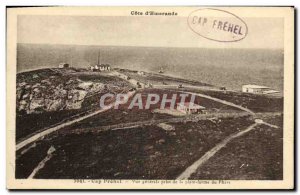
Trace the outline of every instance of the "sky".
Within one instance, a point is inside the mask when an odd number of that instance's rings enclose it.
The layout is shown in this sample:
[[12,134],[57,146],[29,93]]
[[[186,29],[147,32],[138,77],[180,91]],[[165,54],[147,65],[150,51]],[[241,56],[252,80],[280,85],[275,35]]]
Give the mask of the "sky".
[[173,16],[150,17],[144,16],[58,16],[18,15],[17,36],[18,43],[45,44],[61,44],[84,45],[101,45],[124,46],[166,47],[187,47],[210,48],[251,48],[274,49],[282,49],[284,44],[283,41],[283,27],[284,23],[282,18],[243,18],[248,27],[248,34],[242,41],[227,43],[218,42],[206,39],[196,34],[189,28],[185,17]]

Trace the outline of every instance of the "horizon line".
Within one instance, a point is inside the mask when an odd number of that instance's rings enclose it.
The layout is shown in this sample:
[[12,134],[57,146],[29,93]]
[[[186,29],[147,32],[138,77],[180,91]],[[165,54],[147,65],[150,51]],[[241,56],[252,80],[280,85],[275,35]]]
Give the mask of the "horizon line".
[[225,48],[219,47],[187,47],[163,46],[142,46],[124,45],[97,45],[79,44],[73,44],[55,43],[29,43],[17,42],[17,44],[21,44],[36,45],[55,45],[72,46],[82,46],[99,47],[136,47],[153,48],[183,48],[188,48],[205,49],[254,49],[271,50],[284,50],[284,48],[251,48],[243,47],[239,48],[235,47],[229,47]]

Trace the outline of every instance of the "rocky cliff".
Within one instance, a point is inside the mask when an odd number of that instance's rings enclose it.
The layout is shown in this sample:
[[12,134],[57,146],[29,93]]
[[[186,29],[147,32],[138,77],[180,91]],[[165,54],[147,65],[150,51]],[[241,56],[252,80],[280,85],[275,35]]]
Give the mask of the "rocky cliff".
[[24,112],[28,114],[62,110],[67,110],[80,109],[85,98],[96,93],[100,93],[106,89],[110,88],[115,89],[114,83],[105,83],[90,81],[82,80],[75,76],[70,76],[55,74],[52,73],[47,75],[33,72],[31,74],[27,72],[25,76],[21,74],[17,76],[16,94],[17,94],[16,100],[17,110],[19,112]]

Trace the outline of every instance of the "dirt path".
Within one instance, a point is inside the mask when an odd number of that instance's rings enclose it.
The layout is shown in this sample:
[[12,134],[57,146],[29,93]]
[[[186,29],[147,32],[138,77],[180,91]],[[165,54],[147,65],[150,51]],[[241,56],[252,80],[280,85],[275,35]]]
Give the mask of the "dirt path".
[[[210,96],[199,93],[190,92],[186,91],[178,91],[180,92],[189,94],[201,97],[215,101],[223,104],[237,108],[247,112],[253,115],[255,115],[255,113],[249,109],[246,108],[239,105],[235,104],[234,103],[223,100]],[[154,85],[154,87],[159,88],[163,88],[178,89],[176,85]],[[193,88],[197,89],[202,87],[192,86],[188,86],[188,88]],[[214,91],[216,91],[215,89]]]
[[257,123],[254,123],[244,130],[237,133],[231,135],[218,144],[213,148],[207,152],[199,159],[190,166],[182,173],[177,177],[177,180],[184,180],[189,179],[190,176],[202,165],[221,149],[225,146],[232,140],[245,134],[252,130],[253,130],[253,128],[260,124]]
[[[76,123],[96,115],[107,111],[111,109],[114,105],[113,103],[112,105],[104,108],[105,109],[98,110],[96,111],[81,117],[75,119],[56,126],[45,130],[34,135],[22,141],[16,145],[16,151],[17,151],[22,148],[29,144],[34,142],[40,139],[45,136],[50,134],[58,130]],[[133,92],[128,92],[128,96],[130,97],[135,94],[134,90]]]
[[[199,86],[189,85],[183,84],[183,87],[186,89],[194,89],[199,90],[216,91],[223,92],[224,90],[220,90],[219,88],[212,86]],[[175,84],[171,84],[165,85],[158,84],[154,85],[151,85],[155,88],[166,89],[181,89],[179,88],[178,87],[178,83],[177,85]],[[233,91],[231,90],[225,90],[227,91]]]
[[[97,110],[84,116],[80,117],[75,119],[58,125],[44,130],[44,131],[38,133],[22,141],[16,145],[16,151],[17,151],[22,148],[29,144],[30,144],[40,139],[45,136],[50,134],[60,129],[71,125],[76,123],[93,116],[107,111],[113,107],[117,102],[115,102],[112,106],[108,107],[104,108],[106,109]],[[127,94],[129,98],[135,94],[135,91],[130,91],[132,92],[128,92]],[[131,84],[136,85],[137,83],[137,81],[133,80]],[[60,72],[59,70],[53,69],[49,69],[55,72]],[[121,77],[123,76],[118,76],[118,77],[127,81],[127,78]],[[120,75],[120,73],[116,72],[112,75]]]
[[53,152],[55,152],[55,148],[53,147],[51,147],[48,149],[47,156],[37,165],[29,176],[28,179],[33,179],[36,174],[45,166],[46,162],[50,160],[53,156]]
[[[245,112],[240,112],[242,113],[222,113],[206,114],[202,114],[183,117],[168,118],[166,119],[149,120],[133,122],[123,123],[110,125],[93,127],[88,127],[73,129],[68,129],[67,131],[63,131],[61,132],[62,134],[83,133],[96,133],[108,131],[124,130],[133,128],[137,128],[146,125],[156,125],[160,123],[172,123],[185,122],[189,121],[196,122],[202,120],[209,120],[213,118],[232,118],[232,117],[236,118],[248,116],[252,117],[249,113]],[[271,117],[278,116],[282,113],[274,113],[268,112],[270,113],[256,113],[256,116]],[[265,122],[261,122],[260,124],[264,124],[276,128],[275,126],[271,126],[271,124],[266,124]]]
[[94,112],[84,116],[78,118],[67,122],[56,126],[45,130],[30,137],[22,141],[16,145],[16,149],[17,151],[27,145],[31,143],[36,141],[44,136],[56,131],[62,128],[69,126],[73,124],[81,121],[85,119],[93,116],[106,111],[110,109],[107,108],[106,109],[100,110],[98,110]]
[[249,113],[253,115],[254,115],[256,114],[252,111],[246,108],[239,105],[237,105],[233,103],[223,100],[216,98],[206,95],[198,93],[188,92],[184,91],[180,91],[180,92],[189,94],[201,97],[215,101],[223,104],[238,108]]
[[61,133],[71,134],[69,133],[85,133],[94,132],[92,133],[108,131],[119,130],[134,128],[145,125],[156,125],[160,123],[174,123],[192,121],[194,122],[202,120],[206,120],[212,118],[233,118],[231,117],[237,118],[247,116],[249,116],[249,113],[245,112],[241,112],[243,113],[225,113],[205,114],[194,115],[183,117],[179,117],[163,119],[151,120],[133,122],[123,123],[111,125],[94,127],[87,127],[69,130]]

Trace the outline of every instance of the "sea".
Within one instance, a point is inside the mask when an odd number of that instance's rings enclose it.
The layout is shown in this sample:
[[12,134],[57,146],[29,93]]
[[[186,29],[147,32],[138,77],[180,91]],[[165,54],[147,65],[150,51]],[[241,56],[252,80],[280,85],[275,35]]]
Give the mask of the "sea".
[[283,90],[283,74],[284,54],[282,49],[241,49],[187,48],[149,47],[115,46],[97,46],[75,45],[28,44],[21,43],[17,45],[17,73],[43,68],[53,68],[58,67],[58,64],[62,62],[69,63],[72,67],[79,68],[86,68],[97,63],[99,55],[99,62],[105,64],[110,64],[112,68],[122,68],[155,72],[162,70],[168,75],[195,80],[233,90],[241,90],[242,85],[249,84],[263,85],[282,92]]

